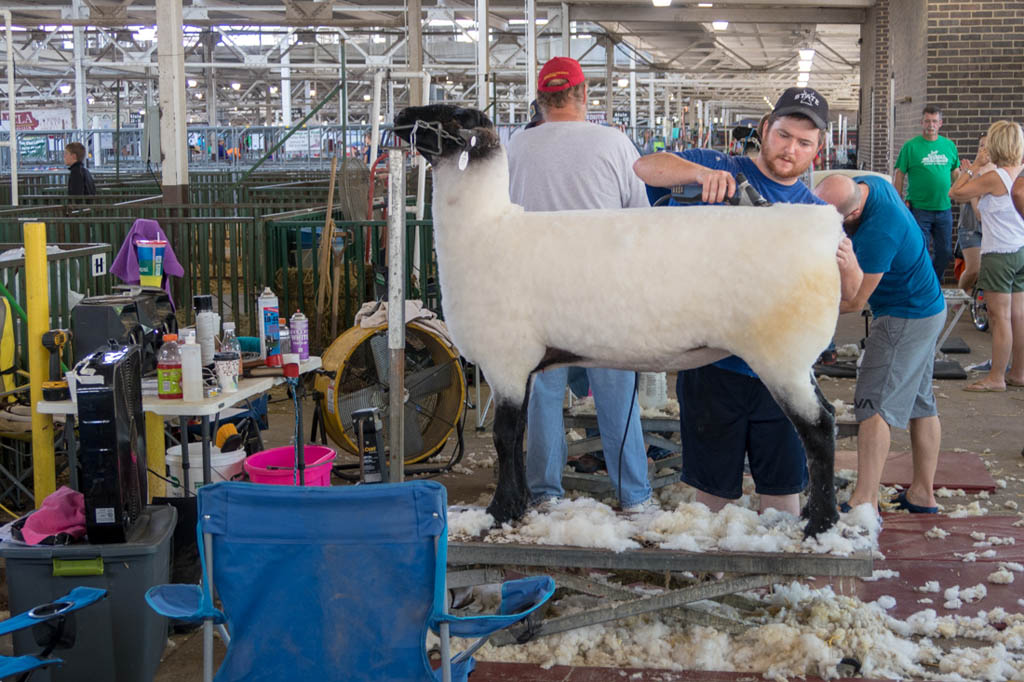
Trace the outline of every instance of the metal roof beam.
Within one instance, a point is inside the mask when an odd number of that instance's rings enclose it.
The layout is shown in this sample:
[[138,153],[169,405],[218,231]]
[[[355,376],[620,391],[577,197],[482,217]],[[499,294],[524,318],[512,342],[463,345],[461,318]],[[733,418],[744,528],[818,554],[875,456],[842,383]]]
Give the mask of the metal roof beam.
[[763,24],[863,24],[866,18],[866,10],[857,9],[807,8],[750,9],[714,8],[657,8],[649,6],[604,4],[600,5],[570,5],[570,20],[581,21],[650,21],[662,23],[676,22],[685,23],[709,23],[722,20],[738,24],[758,23]]

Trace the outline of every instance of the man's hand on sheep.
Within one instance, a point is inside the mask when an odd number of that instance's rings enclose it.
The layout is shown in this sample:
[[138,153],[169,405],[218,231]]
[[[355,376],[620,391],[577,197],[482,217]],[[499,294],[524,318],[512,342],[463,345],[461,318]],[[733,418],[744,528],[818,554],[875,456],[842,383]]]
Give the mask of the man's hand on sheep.
[[852,299],[857,294],[863,279],[863,272],[854,252],[851,239],[845,235],[839,243],[836,254],[841,280],[841,299],[846,300]]

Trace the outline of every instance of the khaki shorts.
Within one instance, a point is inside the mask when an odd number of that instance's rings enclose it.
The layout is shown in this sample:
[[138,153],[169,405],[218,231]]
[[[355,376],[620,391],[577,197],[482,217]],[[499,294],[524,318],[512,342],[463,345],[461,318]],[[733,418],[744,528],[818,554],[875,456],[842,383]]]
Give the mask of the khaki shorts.
[[1005,253],[983,253],[981,257],[981,264],[977,287],[986,291],[997,293],[1015,293],[1024,292],[1024,246],[1015,252]]

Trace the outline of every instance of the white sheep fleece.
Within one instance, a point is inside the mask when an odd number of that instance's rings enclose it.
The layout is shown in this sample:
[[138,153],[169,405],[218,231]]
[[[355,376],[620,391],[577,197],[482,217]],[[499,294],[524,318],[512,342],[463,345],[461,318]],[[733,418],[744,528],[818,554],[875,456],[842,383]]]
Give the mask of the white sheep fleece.
[[549,348],[567,350],[586,359],[572,364],[654,371],[683,369],[704,365],[732,353],[742,357],[779,397],[786,397],[803,416],[815,420],[819,408],[810,387],[810,368],[835,331],[840,295],[840,278],[835,254],[842,232],[840,216],[832,206],[781,205],[765,208],[722,206],[545,212],[527,212],[509,201],[507,160],[503,148],[459,171],[454,157],[435,160],[433,205],[437,257],[446,321],[462,355],[479,364],[496,394],[518,405],[523,400],[528,377]]

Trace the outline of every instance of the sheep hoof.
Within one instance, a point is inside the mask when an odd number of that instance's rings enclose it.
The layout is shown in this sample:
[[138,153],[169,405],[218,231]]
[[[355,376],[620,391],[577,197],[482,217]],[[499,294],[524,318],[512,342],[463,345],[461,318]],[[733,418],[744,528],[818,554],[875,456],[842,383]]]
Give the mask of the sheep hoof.
[[509,523],[517,521],[525,515],[528,504],[525,496],[517,495],[501,494],[500,489],[495,494],[487,508],[487,512],[495,519],[495,525],[499,527],[505,523]]
[[814,509],[809,504],[803,508],[801,516],[808,519],[807,523],[804,529],[804,539],[816,536],[827,531],[835,525],[839,517],[838,513],[834,508]]

